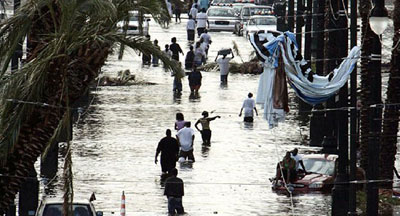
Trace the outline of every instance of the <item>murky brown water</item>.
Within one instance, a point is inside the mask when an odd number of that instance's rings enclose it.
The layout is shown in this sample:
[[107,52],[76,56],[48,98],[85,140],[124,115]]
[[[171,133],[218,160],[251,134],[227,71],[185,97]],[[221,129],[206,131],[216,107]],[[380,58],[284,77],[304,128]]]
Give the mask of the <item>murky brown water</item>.
[[[183,167],[178,165],[179,175],[185,182],[185,193],[183,204],[188,215],[292,215],[327,215],[330,211],[331,199],[329,195],[315,194],[293,196],[294,209],[288,196],[276,194],[271,189],[268,179],[274,175],[277,161],[283,157],[285,151],[298,147],[301,152],[315,149],[302,145],[308,134],[308,124],[299,120],[294,110],[290,112],[285,123],[272,130],[268,129],[267,123],[259,116],[253,125],[245,125],[238,115],[242,102],[246,97],[248,92],[256,93],[259,76],[235,74],[230,74],[228,87],[221,87],[219,83],[219,72],[203,72],[203,84],[200,90],[200,98],[194,99],[189,98],[189,89],[187,79],[183,80],[183,93],[181,97],[174,97],[172,90],[173,79],[169,72],[165,72],[162,67],[142,67],[140,59],[134,51],[128,51],[121,62],[116,60],[116,56],[111,56],[103,73],[115,77],[118,70],[129,69],[141,80],[156,83],[156,85],[141,85],[121,87],[102,87],[92,92],[93,102],[87,115],[74,126],[73,154],[74,184],[76,197],[88,197],[92,191],[97,194],[96,208],[108,214],[114,212],[119,215],[121,193],[125,190],[127,215],[167,215],[167,201],[160,183],[161,166],[154,164],[154,156],[157,143],[163,137],[167,128],[173,129],[176,112],[183,112],[185,119],[194,122],[200,117],[203,110],[214,111],[212,115],[220,115],[221,118],[211,122],[212,136],[212,147],[202,147],[200,135],[197,131],[194,147],[195,162],[192,167]],[[210,49],[209,62],[214,59],[219,48],[232,47],[232,41],[236,41],[245,60],[249,58],[252,48],[245,38],[235,36],[227,32],[215,33],[211,33],[213,43]],[[185,24],[171,24],[169,29],[161,29],[152,21],[150,32],[153,40],[158,39],[161,47],[170,42],[170,38],[175,36],[186,54],[187,49]],[[61,194],[59,182],[55,182],[55,193]],[[291,102],[292,110],[296,104]],[[238,56],[235,61],[241,61]]]

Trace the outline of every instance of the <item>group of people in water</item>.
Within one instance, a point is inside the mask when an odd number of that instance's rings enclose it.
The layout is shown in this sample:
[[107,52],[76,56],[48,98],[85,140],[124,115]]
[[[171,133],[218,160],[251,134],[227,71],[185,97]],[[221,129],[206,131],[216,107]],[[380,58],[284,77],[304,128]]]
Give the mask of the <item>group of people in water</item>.
[[[195,132],[191,127],[191,121],[184,121],[184,115],[181,113],[176,113],[176,121],[173,128],[177,131],[176,138],[172,137],[170,128],[166,130],[166,136],[159,141],[156,151],[155,158],[156,165],[158,161],[158,156],[161,152],[161,158],[160,156],[161,164],[162,176],[170,176],[166,179],[164,192],[168,199],[168,208],[170,214],[174,214],[175,210],[179,213],[183,213],[182,198],[184,194],[183,189],[183,181],[179,178],[177,176],[176,162],[179,161],[180,163],[187,162],[194,163],[195,159],[193,152],[193,148],[195,136]],[[202,116],[195,124],[195,128],[200,132],[204,145],[209,146],[211,145],[211,137],[212,133],[210,127],[210,122],[221,117],[219,116],[209,117],[209,113],[206,111],[202,111]]]

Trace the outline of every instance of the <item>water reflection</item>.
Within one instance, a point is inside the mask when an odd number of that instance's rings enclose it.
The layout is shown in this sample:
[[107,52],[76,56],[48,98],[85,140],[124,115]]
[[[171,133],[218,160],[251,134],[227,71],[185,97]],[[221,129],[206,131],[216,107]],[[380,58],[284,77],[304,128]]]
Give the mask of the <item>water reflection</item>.
[[191,92],[189,96],[189,101],[192,102],[200,102],[200,93],[195,91],[193,92]]

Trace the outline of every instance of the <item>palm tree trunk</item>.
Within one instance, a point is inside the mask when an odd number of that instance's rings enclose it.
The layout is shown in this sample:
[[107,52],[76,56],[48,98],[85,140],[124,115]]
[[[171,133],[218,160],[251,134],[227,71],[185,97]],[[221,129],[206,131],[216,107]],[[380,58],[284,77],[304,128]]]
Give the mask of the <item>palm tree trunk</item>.
[[362,45],[361,56],[365,58],[361,58],[361,92],[360,99],[361,97],[360,126],[360,144],[359,149],[361,154],[360,163],[362,169],[367,170],[368,164],[368,145],[369,127],[368,108],[371,103],[371,94],[370,89],[369,80],[372,75],[368,68],[370,60],[368,58],[371,54],[372,41],[374,34],[370,28],[369,23],[369,15],[371,8],[371,0],[360,0],[359,7],[359,11],[361,16],[362,24],[362,31],[361,36]]
[[[13,202],[21,184],[25,179],[28,174],[29,167],[33,165],[54,133],[60,121],[66,112],[66,108],[56,108],[48,106],[36,106],[28,118],[21,120],[23,121],[18,138],[13,151],[9,155],[8,159],[4,165],[0,167],[0,173],[6,177],[0,178],[0,214],[6,210],[9,204]],[[47,71],[48,78],[43,85],[43,102],[58,107],[64,107],[68,104],[72,104],[85,92],[92,81],[96,78],[110,51],[112,45],[105,43],[101,44],[90,42],[82,46],[78,53],[73,53],[68,56],[61,57],[52,61]],[[44,8],[40,18],[32,29],[34,30],[29,38],[35,43],[31,43],[31,52],[30,59],[33,59],[47,43],[40,35],[44,35],[52,31],[53,21],[48,8]],[[52,9],[57,13],[61,12],[55,2]],[[17,103],[13,105],[16,107],[21,105]],[[68,88],[68,94],[64,91]]]
[[[389,106],[391,105],[385,107],[384,111],[383,130],[383,134],[381,139],[380,154],[380,179],[393,179],[393,170],[395,161],[395,157],[397,150],[397,134],[399,130],[399,123],[400,109],[399,105],[395,106]],[[392,55],[390,71],[388,84],[386,104],[391,104],[400,103],[400,53],[400,45],[397,43],[400,43],[400,0],[396,0],[394,3],[394,11],[392,16],[394,24],[394,29],[393,46],[397,46],[397,48],[392,50]],[[392,189],[392,182],[388,182],[381,185],[385,189]]]

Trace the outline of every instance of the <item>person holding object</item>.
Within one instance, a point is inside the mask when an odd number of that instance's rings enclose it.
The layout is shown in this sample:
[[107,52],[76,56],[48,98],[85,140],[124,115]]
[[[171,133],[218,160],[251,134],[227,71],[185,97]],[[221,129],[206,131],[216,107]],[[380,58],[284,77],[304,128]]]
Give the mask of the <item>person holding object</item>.
[[155,159],[155,163],[156,165],[158,161],[157,158],[160,152],[161,152],[161,165],[162,173],[165,174],[170,170],[176,166],[176,162],[179,150],[179,146],[178,142],[175,138],[171,137],[171,130],[167,128],[166,133],[166,137],[162,138],[159,142],[156,150]]
[[[210,145],[211,135],[212,134],[209,125],[211,120],[212,121],[216,119],[216,118],[220,118],[220,116],[210,117],[208,117],[209,115],[207,111],[203,111],[202,114],[203,117],[198,120],[195,124],[195,128],[200,132],[202,136],[203,144],[208,145]],[[202,128],[202,130],[201,131],[198,127],[198,124],[201,124]]]
[[184,214],[184,209],[182,203],[182,198],[184,195],[184,185],[183,180],[177,177],[178,172],[176,168],[172,168],[169,172],[172,176],[166,179],[165,184],[164,195],[167,196],[168,202],[168,211],[169,215],[175,215],[175,213],[182,214]]
[[258,117],[258,113],[256,108],[254,99],[252,99],[253,95],[254,94],[250,93],[248,95],[248,98],[244,100],[242,107],[240,111],[239,116],[239,118],[242,114],[243,109],[245,110],[244,113],[244,121],[247,122],[253,122],[253,108],[255,112]]
[[[229,63],[234,57],[234,55],[231,48],[230,50],[229,50],[232,55],[232,57],[227,57],[228,53],[226,50],[223,50],[219,51],[215,59],[215,62],[217,62],[219,66],[220,70],[221,82],[221,84],[227,84],[227,79],[229,71]],[[222,57],[218,59],[217,59],[219,55],[222,55]]]

